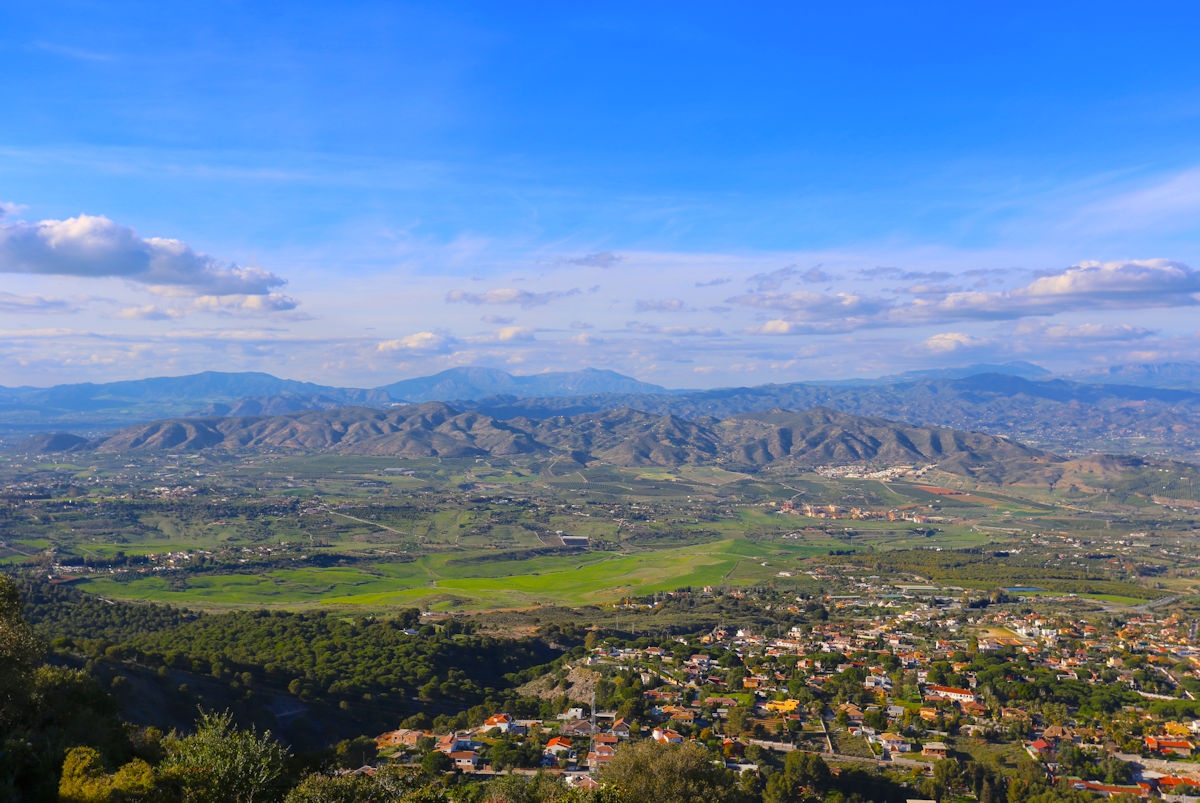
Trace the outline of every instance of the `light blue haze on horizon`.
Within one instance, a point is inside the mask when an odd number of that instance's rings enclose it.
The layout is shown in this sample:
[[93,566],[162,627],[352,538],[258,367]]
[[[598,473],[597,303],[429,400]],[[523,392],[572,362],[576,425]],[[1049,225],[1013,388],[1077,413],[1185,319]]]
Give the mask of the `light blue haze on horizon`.
[[806,3],[720,4],[384,3],[116,2],[17,3],[0,10],[0,273],[0,385],[49,384],[219,370],[254,370],[330,384],[374,386],[459,365],[488,365],[519,373],[598,366],[669,386],[696,387],[876,375],[929,366],[1024,359],[1058,369],[1200,358],[1200,78],[1193,41],[1200,13],[1191,3],[860,3],[836,9]]

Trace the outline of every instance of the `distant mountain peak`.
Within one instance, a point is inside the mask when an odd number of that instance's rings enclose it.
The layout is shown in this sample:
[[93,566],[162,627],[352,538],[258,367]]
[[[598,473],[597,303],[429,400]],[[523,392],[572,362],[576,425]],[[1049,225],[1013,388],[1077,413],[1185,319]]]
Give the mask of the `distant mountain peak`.
[[966,366],[916,370],[904,372],[899,374],[882,377],[878,381],[904,381],[918,379],[957,379],[984,374],[994,374],[1019,377],[1026,379],[1039,379],[1052,376],[1052,372],[1035,364],[1023,361],[1015,361],[1002,364],[974,364]]
[[546,372],[528,375],[514,375],[498,369],[481,367],[463,367],[450,369],[430,376],[400,381],[377,388],[395,398],[413,402],[436,400],[451,401],[467,401],[499,396],[555,397],[612,393],[664,393],[664,387],[643,382],[607,369],[586,368],[569,372]]

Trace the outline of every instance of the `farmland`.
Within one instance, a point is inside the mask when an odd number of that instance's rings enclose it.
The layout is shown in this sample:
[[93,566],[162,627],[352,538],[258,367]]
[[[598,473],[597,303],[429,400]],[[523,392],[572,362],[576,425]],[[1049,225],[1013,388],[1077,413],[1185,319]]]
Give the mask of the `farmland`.
[[[862,568],[900,580],[971,588],[1021,585],[1132,602],[1190,590],[1194,579],[1194,522],[1188,509],[1173,509],[1128,493],[1115,502],[1108,491],[985,485],[928,470],[880,477],[778,470],[749,474],[712,467],[575,467],[561,474],[553,463],[488,460],[411,459],[323,456],[236,459],[204,457],[89,458],[78,463],[10,460],[3,465],[7,502],[0,524],[0,559],[14,568],[35,567],[104,597],[169,603],[199,609],[343,607],[372,612],[411,606],[441,612],[602,605],[683,588],[768,586],[806,596],[838,587],[840,574]],[[972,552],[971,560],[942,560],[937,555]]]

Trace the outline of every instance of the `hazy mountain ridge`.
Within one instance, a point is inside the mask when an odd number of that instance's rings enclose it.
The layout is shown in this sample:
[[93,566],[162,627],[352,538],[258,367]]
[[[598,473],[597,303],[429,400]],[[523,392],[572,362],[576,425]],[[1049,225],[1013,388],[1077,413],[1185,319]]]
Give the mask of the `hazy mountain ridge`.
[[397,399],[405,399],[412,402],[468,400],[500,395],[535,397],[577,396],[599,393],[667,393],[666,389],[661,386],[643,382],[611,371],[588,368],[570,372],[552,372],[529,375],[513,375],[496,369],[482,368],[455,368],[427,377],[399,381],[377,388]]
[[[495,420],[559,418],[626,409],[691,421],[711,417],[722,418],[774,409],[805,410],[823,406],[860,416],[877,416],[921,425],[991,433],[1064,453],[1125,452],[1200,461],[1200,391],[1105,382],[1086,383],[1064,378],[1030,379],[1042,369],[1027,363],[996,366],[998,373],[844,381],[839,383],[797,383],[672,392],[612,372],[592,370],[516,377],[495,369],[463,368],[371,389],[342,389],[277,379],[266,374],[206,374],[95,385],[0,389],[0,430],[10,434],[62,430],[91,435],[150,420],[220,416],[267,417],[354,405],[385,410],[402,402],[398,393],[433,397],[460,410],[473,409]],[[1183,380],[1192,374],[1200,383],[1200,363],[1177,363],[1162,367],[1162,374]],[[619,443],[611,448],[646,452],[667,447]],[[174,439],[202,438],[201,433],[173,434]],[[1128,371],[1139,375],[1151,369],[1133,366]]]
[[696,391],[669,395],[609,395],[584,398],[534,399],[495,398],[472,402],[475,408],[495,417],[545,417],[567,412],[577,414],[604,409],[632,408],[655,414],[671,413],[686,418],[710,416],[721,418],[772,409],[808,409],[821,406],[860,416],[875,416],[922,425],[991,433],[1052,449],[1081,453],[1136,450],[1144,454],[1170,455],[1186,459],[1200,459],[1200,393],[1182,390],[1081,383],[1061,379],[1033,381],[1013,375],[986,374],[954,379],[927,379],[887,384],[828,385],[792,384]]
[[868,384],[892,383],[924,379],[959,379],[981,374],[999,374],[1016,376],[1027,379],[1045,379],[1053,376],[1052,372],[1033,363],[1018,361],[1001,364],[975,364],[957,367],[913,370],[882,377],[877,380],[867,380]]
[[1200,362],[1188,361],[1151,364],[1144,363],[1115,366],[1077,371],[1064,375],[1065,378],[1081,381],[1103,383],[1116,383],[1150,387],[1170,388],[1195,391],[1200,391]]
[[371,389],[343,388],[282,379],[261,372],[208,372],[178,377],[161,377],[96,384],[88,383],[43,387],[0,388],[0,431],[33,432],[56,428],[95,432],[162,418],[217,416],[259,416],[349,406],[389,407],[393,405],[435,400],[471,399],[507,393],[528,397],[552,397],[616,392],[629,393],[669,393],[666,389],[609,371],[592,369],[521,376],[484,368],[456,368],[425,378],[406,380]]

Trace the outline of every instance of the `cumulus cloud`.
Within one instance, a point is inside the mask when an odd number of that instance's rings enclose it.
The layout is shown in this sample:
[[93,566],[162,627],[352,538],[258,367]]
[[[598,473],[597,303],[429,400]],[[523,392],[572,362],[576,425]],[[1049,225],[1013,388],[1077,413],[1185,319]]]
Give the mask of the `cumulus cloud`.
[[[740,330],[744,333],[758,335],[836,334],[869,329],[944,325],[968,321],[993,321],[1046,318],[1065,313],[1135,310],[1200,305],[1200,273],[1180,262],[1162,259],[1113,262],[1083,262],[1056,272],[1030,277],[1019,287],[995,291],[940,287],[933,284],[880,290],[876,296],[853,292],[771,291],[749,292],[726,299],[729,304],[765,311],[764,320]],[[1072,330],[1075,337],[1109,337],[1124,339],[1147,336],[1137,329],[1057,329],[1058,337]],[[872,269],[876,274],[902,278],[899,272],[889,269]],[[946,346],[950,341],[933,341],[928,347]],[[903,278],[917,278],[916,272],[905,272]],[[940,277],[939,273],[929,272],[924,278]],[[963,341],[957,341],[956,349],[964,346]]]
[[226,315],[284,312],[294,310],[298,305],[297,301],[283,294],[272,293],[263,295],[208,295],[198,296],[191,301],[194,309]]
[[582,292],[577,288],[565,291],[533,292],[515,288],[494,288],[481,293],[474,293],[458,289],[449,291],[445,299],[447,303],[465,303],[477,305],[517,305],[526,308],[544,305],[568,297],[578,295]]
[[0,202],[0,218],[3,218],[7,216],[13,216],[19,214],[27,208],[26,206],[10,202]]
[[807,333],[811,332],[810,328],[798,325],[783,319],[773,319],[765,322],[755,327],[750,327],[743,331],[748,334],[781,335]]
[[693,286],[699,288],[723,285],[729,283],[733,280],[725,276],[708,280],[695,282]]
[[917,302],[908,311],[930,317],[940,317],[1010,319],[1031,315],[1051,315],[1061,312],[1084,309],[1134,309],[1158,307],[1191,306],[1200,304],[1200,273],[1181,263],[1163,259],[1118,262],[1083,262],[1058,273],[1039,277],[1024,287],[1005,292],[955,292],[931,303]]
[[453,345],[453,339],[446,335],[429,331],[420,331],[404,337],[380,342],[375,349],[380,353],[405,352],[421,354],[440,354],[449,352]]
[[48,220],[35,223],[20,221],[0,224],[0,272],[95,277],[117,277],[147,285],[172,287],[215,296],[236,295],[266,295],[285,283],[283,279],[263,269],[221,262],[213,257],[195,251],[181,241],[161,238],[142,238],[131,228],[117,224],[103,216],[80,215],[66,220]]
[[928,351],[936,353],[948,353],[968,348],[973,348],[985,345],[988,341],[969,334],[957,332],[947,332],[933,335],[925,339],[922,344]]
[[683,300],[676,298],[668,299],[646,300],[637,300],[635,303],[635,310],[639,312],[676,312],[685,311],[687,307]]
[[535,331],[532,327],[514,326],[500,328],[496,333],[496,339],[501,342],[533,340]]
[[1200,302],[1195,295],[1200,292],[1200,274],[1183,263],[1162,259],[1124,262],[1086,262],[1073,266],[1061,274],[1041,277],[1028,286],[1023,294],[1033,298],[1052,298],[1065,296],[1102,302],[1118,301],[1122,307],[1129,304],[1172,305],[1185,298],[1189,304]]
[[64,300],[32,295],[21,295],[4,292],[0,292],[0,312],[13,313],[64,313],[73,312],[78,309],[75,305]]

